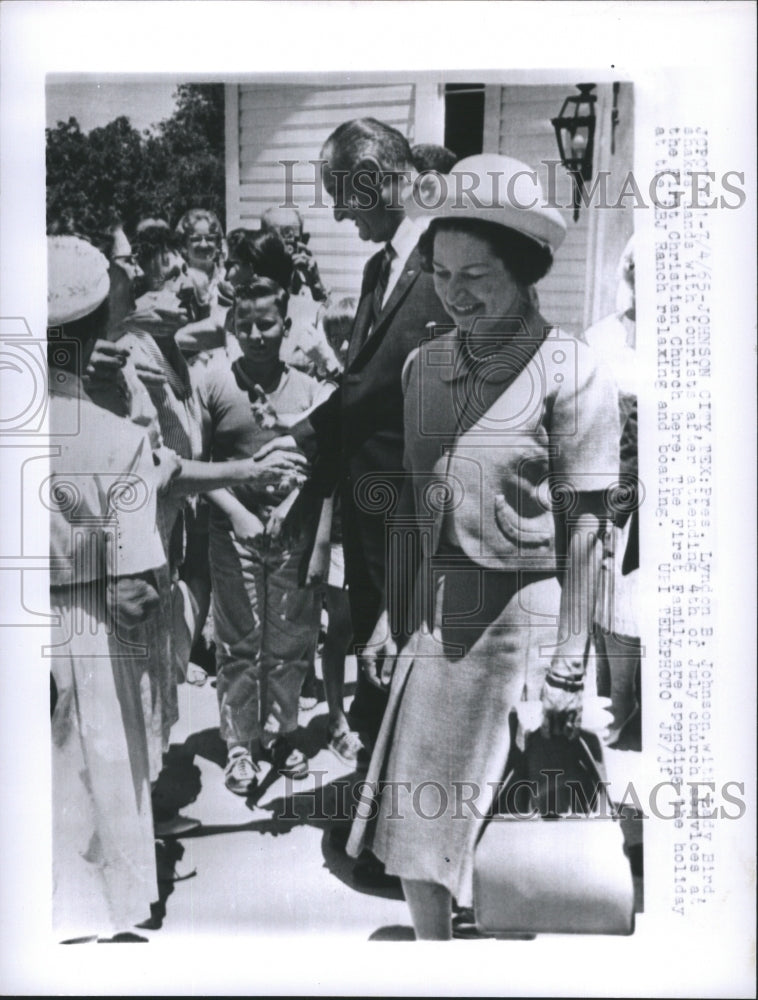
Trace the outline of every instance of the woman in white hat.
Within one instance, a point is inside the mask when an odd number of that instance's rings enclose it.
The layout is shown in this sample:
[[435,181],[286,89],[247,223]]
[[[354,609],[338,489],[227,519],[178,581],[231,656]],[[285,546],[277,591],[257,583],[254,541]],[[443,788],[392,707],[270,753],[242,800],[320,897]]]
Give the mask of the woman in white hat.
[[[429,555],[415,586],[416,627],[399,656],[393,656],[405,627],[384,617],[371,640],[377,658],[368,675],[391,685],[390,700],[368,774],[379,800],[361,802],[347,849],[354,855],[366,845],[384,862],[387,872],[400,876],[418,938],[450,938],[452,901],[471,906],[474,844],[497,783],[502,779],[518,717],[527,723],[523,702],[537,703],[529,726],[551,734],[575,735],[581,722],[582,692],[592,606],[591,580],[596,538],[605,522],[604,492],[617,480],[619,432],[616,387],[584,345],[552,326],[539,314],[532,286],[546,274],[566,231],[557,209],[546,207],[536,175],[524,164],[503,156],[480,155],[459,162],[448,177],[426,177],[408,205],[409,214],[432,216],[420,246],[439,298],[456,329],[421,345],[404,366],[405,450],[409,487],[399,503],[414,512]],[[401,570],[388,597],[389,607],[408,607]]]
[[158,606],[156,574],[166,561],[157,525],[157,493],[179,469],[166,452],[156,465],[144,431],[94,405],[86,396],[79,374],[95,341],[107,329],[110,285],[106,258],[90,244],[73,236],[48,238],[49,420],[52,441],[51,474],[40,491],[50,516],[51,566],[51,610],[56,617],[51,636],[51,670],[55,695],[52,723],[53,853],[53,922],[60,937],[69,940],[96,934],[132,935],[135,924],[146,919],[158,893],[145,726],[141,701],[141,684],[145,666],[144,647],[129,645],[146,641]]
[[152,741],[145,727],[150,715],[148,676],[167,625],[160,618],[161,577],[165,575],[166,554],[158,523],[158,494],[184,494],[249,482],[264,488],[302,473],[300,457],[278,453],[271,460],[210,463],[182,459],[168,447],[153,448],[145,429],[94,404],[82,380],[94,347],[109,327],[113,302],[109,295],[114,275],[105,257],[94,246],[74,236],[48,237],[48,372],[51,473],[39,487],[50,525],[52,634],[50,650],[54,697],[52,720],[53,851],[54,859],[53,919],[57,931],[67,940],[108,932],[129,941],[135,924],[148,918],[158,896],[150,790]]

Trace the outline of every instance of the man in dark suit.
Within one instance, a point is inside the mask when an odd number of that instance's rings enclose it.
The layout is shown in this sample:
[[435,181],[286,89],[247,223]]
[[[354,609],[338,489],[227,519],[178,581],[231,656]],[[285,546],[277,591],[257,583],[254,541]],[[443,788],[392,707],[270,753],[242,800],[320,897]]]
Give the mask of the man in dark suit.
[[353,221],[362,240],[384,245],[367,263],[340,390],[310,416],[318,441],[316,472],[324,490],[336,485],[341,496],[346,573],[356,647],[362,667],[351,712],[352,725],[373,740],[378,732],[387,697],[385,691],[375,683],[378,656],[360,657],[360,647],[368,642],[384,606],[387,548],[387,518],[401,485],[403,464],[403,405],[401,374],[406,357],[428,335],[429,324],[451,324],[434,291],[431,276],[421,271],[417,243],[423,229],[406,217],[402,201],[415,176],[409,143],[399,131],[370,117],[342,123],[328,138],[322,150],[324,186],[333,200],[336,221]]

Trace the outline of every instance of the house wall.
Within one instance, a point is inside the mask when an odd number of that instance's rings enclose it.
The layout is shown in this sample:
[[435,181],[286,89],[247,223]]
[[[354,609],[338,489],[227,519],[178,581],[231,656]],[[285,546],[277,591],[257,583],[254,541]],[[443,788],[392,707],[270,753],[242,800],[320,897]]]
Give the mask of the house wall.
[[[620,207],[592,210],[596,230],[591,249],[592,255],[588,261],[588,290],[590,294],[588,326],[615,311],[618,280],[617,269],[621,255],[634,231],[634,211],[631,199],[625,199]],[[604,107],[605,116],[601,125],[605,138],[597,148],[596,169],[609,171],[609,203],[615,203],[628,173],[634,167],[634,108],[632,84],[622,83],[619,88],[617,103],[618,119],[613,152],[610,135],[610,118],[612,106],[611,88],[606,88]]]
[[[246,83],[227,86],[227,226],[258,227],[262,210],[284,200],[287,174],[281,160],[297,161],[291,169],[292,197],[302,214],[325,285],[339,294],[358,294],[364,263],[376,248],[359,241],[354,225],[334,222],[329,196],[320,191],[317,166],[310,162],[318,158],[323,142],[338,124],[352,117],[373,116],[396,126],[412,142],[442,142],[444,131],[443,85],[439,82],[368,82],[364,77],[359,84]],[[578,333],[613,309],[617,260],[633,228],[631,208],[613,210],[582,206],[578,222],[572,221],[571,182],[566,170],[558,163],[553,168],[557,199],[567,223],[567,235],[549,275],[538,286],[541,308],[546,318],[572,333]],[[558,153],[551,120],[574,87],[564,84],[486,86],[483,150],[513,156],[538,169],[543,188],[547,189],[549,160],[556,164]],[[619,99],[620,124],[616,134],[616,154],[610,155],[611,84],[597,86],[595,169],[608,169],[623,177],[633,164],[632,85],[621,85]]]
[[[571,178],[558,162],[558,150],[551,118],[557,115],[566,96],[574,91],[571,86],[562,85],[494,86],[488,100],[485,124],[485,149],[519,159],[537,170],[544,192],[548,191],[548,171],[552,173],[556,201],[567,225],[566,237],[556,256],[552,270],[538,285],[541,312],[545,318],[576,335],[611,310],[615,292],[615,270],[621,251],[632,230],[630,210],[611,210],[593,205],[581,207],[578,221],[573,220]],[[597,94],[594,169],[626,170],[631,168],[632,123],[628,114],[617,132],[617,155],[610,157],[611,84],[596,87]],[[631,109],[631,85],[624,88],[624,106]]]
[[281,160],[298,161],[291,169],[293,184],[293,200],[304,218],[306,230],[312,234],[310,244],[326,286],[339,294],[358,294],[364,263],[377,247],[361,242],[353,225],[334,221],[329,196],[320,191],[317,167],[309,161],[317,159],[324,141],[339,124],[351,118],[373,116],[396,127],[415,142],[416,88],[412,83],[390,84],[318,86],[244,84],[227,88],[227,136],[236,146],[236,158],[227,150],[228,160],[237,160],[237,171],[227,192],[227,226],[258,227],[261,214],[268,206],[282,203],[285,194],[286,172]]

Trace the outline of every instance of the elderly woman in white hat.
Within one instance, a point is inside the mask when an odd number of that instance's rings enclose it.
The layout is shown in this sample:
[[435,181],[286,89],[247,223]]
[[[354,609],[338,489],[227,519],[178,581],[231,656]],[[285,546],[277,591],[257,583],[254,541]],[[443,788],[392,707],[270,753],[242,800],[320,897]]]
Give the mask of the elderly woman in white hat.
[[[416,582],[417,627],[397,658],[394,639],[403,630],[383,616],[372,638],[383,683],[391,682],[390,701],[367,777],[378,801],[362,800],[347,849],[353,855],[367,845],[402,882],[418,938],[450,938],[452,901],[471,906],[474,841],[505,769],[517,718],[526,719],[523,702],[538,703],[530,725],[548,734],[574,735],[579,727],[592,606],[591,580],[597,537],[605,521],[604,491],[617,480],[619,427],[615,386],[586,346],[551,325],[538,313],[533,285],[546,275],[566,232],[559,211],[546,205],[535,172],[519,161],[493,154],[462,159],[447,177],[426,176],[408,203],[409,214],[432,216],[420,246],[439,298],[456,329],[426,342],[408,358],[404,371],[406,460],[409,489],[402,503],[411,506],[427,539],[427,562]],[[389,607],[408,606],[407,594],[387,593]],[[403,588],[403,572],[390,576]]]
[[158,894],[150,788],[160,762],[160,745],[156,751],[147,686],[170,619],[160,617],[161,582],[166,572],[166,552],[159,528],[158,495],[182,494],[250,482],[264,488],[301,473],[302,460],[279,452],[271,459],[210,463],[183,459],[165,446],[154,448],[145,429],[94,404],[82,379],[95,345],[108,329],[114,302],[109,294],[115,276],[103,254],[84,240],[70,236],[48,237],[48,313],[49,425],[52,442],[51,473],[39,491],[49,512],[51,605],[55,620],[51,645],[54,704],[52,717],[53,767],[54,925],[69,940],[109,931],[128,941],[135,923],[146,919]]
[[140,697],[144,660],[128,642],[144,641],[158,605],[156,574],[166,561],[157,525],[156,494],[179,469],[167,453],[157,466],[143,430],[95,406],[88,398],[78,375],[95,341],[107,328],[110,285],[107,260],[97,249],[79,238],[63,236],[48,239],[49,421],[52,442],[51,474],[41,495],[50,512],[51,569],[52,651],[51,669],[55,695],[52,723],[53,855],[54,864],[53,917],[56,930],[64,940],[105,933],[132,936],[134,924],[147,918],[158,893],[145,726]]

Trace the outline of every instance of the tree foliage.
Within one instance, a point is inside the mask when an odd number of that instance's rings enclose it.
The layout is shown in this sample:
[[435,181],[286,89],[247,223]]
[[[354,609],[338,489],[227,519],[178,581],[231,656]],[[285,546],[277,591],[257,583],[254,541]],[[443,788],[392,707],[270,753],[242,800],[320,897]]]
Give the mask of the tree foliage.
[[224,89],[222,84],[183,84],[176,89],[176,111],[158,125],[154,133],[137,131],[125,115],[85,134],[74,117],[46,131],[48,231],[77,232],[90,235],[106,230],[119,220],[129,233],[140,219],[148,216],[164,218],[173,226],[187,209],[198,206],[214,211],[224,225],[225,206]]

